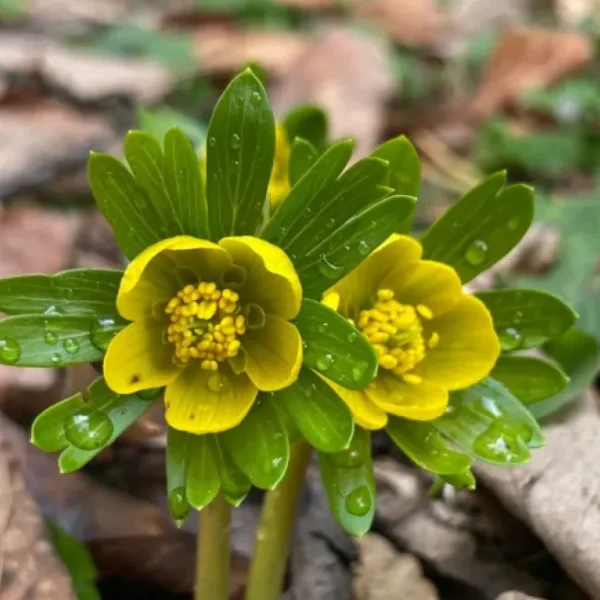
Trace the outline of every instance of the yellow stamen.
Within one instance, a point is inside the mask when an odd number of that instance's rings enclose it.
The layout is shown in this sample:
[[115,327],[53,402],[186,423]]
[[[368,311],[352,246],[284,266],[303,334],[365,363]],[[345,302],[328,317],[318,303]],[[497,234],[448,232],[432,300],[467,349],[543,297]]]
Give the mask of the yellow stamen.
[[379,365],[383,368],[391,371],[411,385],[419,385],[422,381],[422,377],[411,372],[425,357],[428,350],[434,348],[439,342],[439,334],[434,331],[426,342],[424,334],[422,320],[431,320],[434,315],[428,306],[421,304],[414,306],[402,304],[395,300],[393,290],[384,288],[377,290],[376,300],[370,309],[362,310],[358,317],[358,327],[369,340],[377,352]]
[[166,334],[167,341],[174,345],[176,358],[184,364],[193,359],[199,359],[201,368],[210,371],[217,371],[220,362],[236,357],[241,347],[241,343],[238,337],[244,334],[246,329],[245,318],[241,313],[240,299],[238,294],[229,289],[219,290],[215,282],[201,282],[195,286],[187,285],[168,302],[164,310],[165,314],[170,316]]

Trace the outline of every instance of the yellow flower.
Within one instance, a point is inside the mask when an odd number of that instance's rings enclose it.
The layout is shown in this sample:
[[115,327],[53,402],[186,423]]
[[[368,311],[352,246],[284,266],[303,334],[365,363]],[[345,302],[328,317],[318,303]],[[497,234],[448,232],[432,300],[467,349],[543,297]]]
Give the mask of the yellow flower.
[[377,351],[379,366],[377,377],[364,391],[350,391],[330,382],[351,409],[358,424],[371,430],[384,427],[390,414],[414,420],[431,420],[441,415],[447,407],[449,391],[468,387],[484,378],[492,369],[501,350],[489,312],[483,303],[474,296],[463,293],[460,280],[453,268],[440,263],[421,259],[422,249],[418,241],[406,236],[394,235],[347,276],[324,294],[323,302],[349,319],[364,333]]
[[280,204],[290,191],[289,169],[290,147],[285,128],[281,125],[277,123],[276,128],[276,141],[274,163],[272,172],[268,188],[268,195],[271,208],[275,208]]
[[[290,147],[285,129],[282,125],[276,123],[276,141],[274,162],[267,192],[271,208],[274,209],[280,204],[290,191],[289,169]],[[206,181],[207,172],[206,167],[207,163],[206,158],[206,153],[205,151],[200,159],[200,168],[203,180]]]
[[302,342],[296,327],[288,321],[296,316],[300,308],[302,292],[298,277],[290,260],[282,250],[262,240],[248,236],[223,238],[218,244],[188,236],[179,236],[158,242],[145,250],[129,264],[123,276],[117,298],[117,307],[120,314],[132,322],[111,341],[104,362],[104,372],[108,386],[117,393],[128,394],[147,389],[165,386],[166,420],[173,428],[198,434],[227,430],[238,424],[249,411],[259,391],[275,391],[290,385],[297,377],[302,360]]

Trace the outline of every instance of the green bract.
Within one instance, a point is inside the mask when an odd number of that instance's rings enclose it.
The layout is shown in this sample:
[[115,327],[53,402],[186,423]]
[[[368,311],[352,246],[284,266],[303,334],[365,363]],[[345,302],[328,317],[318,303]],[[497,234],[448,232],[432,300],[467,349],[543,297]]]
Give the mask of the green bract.
[[[98,207],[112,227],[123,254],[132,261],[153,244],[180,235],[216,242],[227,236],[256,236],[286,251],[304,288],[301,308],[293,322],[303,340],[303,362],[295,382],[275,392],[261,392],[243,420],[230,430],[200,436],[169,427],[167,438],[167,480],[169,504],[174,520],[184,520],[191,508],[202,509],[221,492],[233,506],[242,502],[252,485],[270,491],[286,476],[293,441],[303,438],[318,452],[319,467],[333,513],[347,530],[357,536],[369,530],[377,506],[369,432],[356,424],[348,405],[332,387],[340,386],[347,391],[365,391],[379,371],[377,350],[351,321],[321,302],[323,293],[352,271],[394,233],[409,231],[421,180],[419,156],[404,136],[389,140],[350,166],[353,141],[327,142],[327,119],[319,108],[305,106],[292,110],[281,123],[287,137],[289,191],[277,208],[271,208],[268,193],[279,135],[263,84],[249,69],[232,80],[216,105],[206,132],[206,146],[199,149],[202,130],[194,130],[195,147],[181,129],[150,121],[147,130],[166,132],[160,141],[146,131],[132,131],[124,138],[124,162],[106,154],[92,153],[88,164],[89,183]],[[514,465],[528,460],[530,450],[543,444],[542,434],[529,409],[542,415],[561,403],[572,365],[570,354],[581,340],[571,330],[576,314],[556,296],[535,290],[503,290],[477,294],[489,310],[504,352],[487,379],[467,389],[453,391],[447,412],[433,421],[417,422],[394,416],[387,423],[388,436],[415,464],[455,486],[473,488],[472,460]],[[54,367],[101,361],[114,335],[128,325],[115,306],[123,271],[84,269],[52,275],[31,275],[0,280],[0,310],[10,315],[0,322],[0,363],[18,366]],[[533,190],[520,184],[507,186],[505,173],[496,173],[467,194],[427,231],[422,240],[425,258],[452,266],[465,284],[507,254],[522,238],[533,218]],[[114,394],[101,376],[86,392],[61,401],[38,416],[32,430],[32,442],[47,452],[60,452],[59,466],[66,473],[81,468],[139,418],[163,392],[162,388],[133,394]],[[518,351],[545,345],[550,360],[520,355]]]

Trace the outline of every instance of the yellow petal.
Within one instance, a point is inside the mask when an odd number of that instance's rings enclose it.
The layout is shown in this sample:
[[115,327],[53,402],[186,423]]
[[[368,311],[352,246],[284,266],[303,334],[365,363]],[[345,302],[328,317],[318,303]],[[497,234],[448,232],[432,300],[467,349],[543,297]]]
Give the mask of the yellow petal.
[[439,341],[435,348],[429,350],[424,360],[415,368],[414,373],[449,390],[462,389],[474,384],[487,376],[495,364],[500,352],[500,343],[494,331],[491,315],[483,303],[475,297],[465,294],[456,306],[448,312],[424,324],[426,333],[436,331],[439,335]]
[[288,386],[297,379],[303,356],[301,337],[296,327],[288,321],[268,314],[263,328],[254,330],[248,329],[241,339],[242,345],[247,355],[246,364],[246,373],[260,391],[275,391]]
[[327,379],[325,380],[347,405],[350,409],[357,424],[365,429],[374,430],[383,428],[387,423],[388,418],[386,413],[374,404],[363,391],[349,390]]
[[444,264],[432,261],[421,261],[411,266],[406,265],[396,268],[381,281],[381,287],[392,289],[398,302],[415,306],[420,304],[429,307],[436,316],[448,311],[458,303],[462,296],[462,284],[454,269]]
[[391,414],[414,420],[432,420],[444,413],[448,403],[448,392],[442,388],[428,381],[424,381],[418,384],[408,384],[390,372],[380,372],[375,381],[367,387],[366,394],[377,407]]
[[401,235],[393,235],[349,274],[329,290],[329,292],[337,292],[341,298],[339,310],[346,317],[356,319],[359,311],[372,305],[377,290],[390,273],[397,270],[409,270],[416,265],[422,255],[422,249],[419,242],[410,237]]
[[130,394],[141,390],[165,386],[178,376],[180,369],[173,362],[173,353],[171,344],[166,345],[161,342],[162,331],[154,321],[148,320],[130,324],[118,333],[111,341],[104,359],[104,375],[108,386],[118,394]]
[[235,264],[243,267],[246,271],[246,280],[239,292],[245,303],[252,302],[261,306],[266,312],[285,319],[292,319],[299,313],[302,297],[302,290],[299,278],[291,261],[285,252],[279,248],[263,240],[249,236],[223,238],[219,244],[229,252]]
[[181,272],[195,273],[199,279],[212,281],[231,264],[231,259],[221,247],[211,242],[188,236],[177,236],[156,243],[146,249],[130,262],[125,271],[117,297],[117,309],[124,318],[131,320],[140,320],[151,316],[154,304],[167,301],[186,283],[181,280]]
[[324,294],[322,301],[322,303],[332,310],[337,311],[339,307],[340,301],[340,296],[337,292],[333,292],[329,291]]
[[168,385],[165,394],[166,422],[175,429],[196,434],[214,433],[232,428],[240,423],[249,411],[256,397],[258,391],[245,374],[236,375],[225,365],[221,363],[219,373],[201,369],[198,361],[193,361],[175,380]]

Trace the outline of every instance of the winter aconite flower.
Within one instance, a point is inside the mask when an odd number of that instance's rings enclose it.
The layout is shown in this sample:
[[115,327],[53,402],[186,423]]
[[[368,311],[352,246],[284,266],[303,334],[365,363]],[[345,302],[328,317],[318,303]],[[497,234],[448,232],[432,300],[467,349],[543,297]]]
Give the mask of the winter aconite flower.
[[116,392],[124,394],[165,386],[166,420],[173,428],[199,434],[226,430],[238,424],[249,411],[259,391],[275,391],[290,385],[297,377],[302,359],[302,342],[296,327],[288,321],[300,311],[301,287],[292,263],[283,251],[267,242],[250,236],[223,238],[218,244],[188,236],[177,236],[152,245],[135,258],[126,269],[117,297],[117,307],[121,315],[132,322],[111,341],[104,362],[106,382]]
[[268,196],[272,208],[276,208],[280,204],[290,191],[289,169],[290,147],[286,131],[282,125],[276,124],[276,138],[275,153],[273,169],[269,183],[268,190]]
[[358,424],[369,429],[385,427],[389,414],[416,420],[431,420],[441,415],[447,407],[449,391],[468,387],[484,378],[493,367],[500,352],[500,347],[489,312],[479,299],[463,292],[460,279],[452,268],[443,264],[422,259],[422,246],[411,237],[395,235],[325,294],[324,302],[352,321],[370,341],[378,354],[379,369],[375,380],[363,391],[350,391],[333,384],[339,395],[347,402]]

